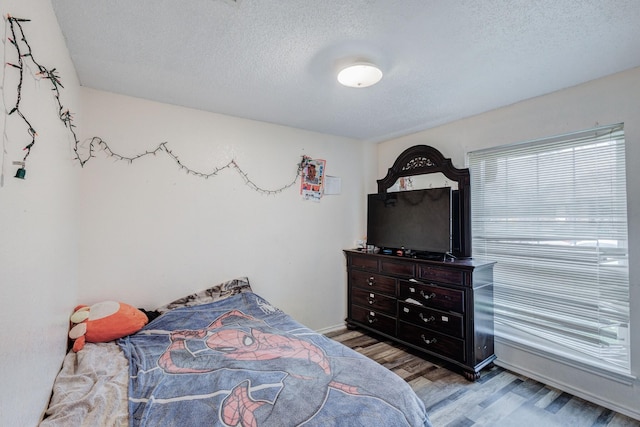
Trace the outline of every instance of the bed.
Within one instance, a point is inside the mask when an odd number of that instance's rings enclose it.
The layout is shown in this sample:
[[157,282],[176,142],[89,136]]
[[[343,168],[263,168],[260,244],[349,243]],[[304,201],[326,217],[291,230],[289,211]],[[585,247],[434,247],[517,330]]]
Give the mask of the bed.
[[305,327],[252,291],[247,278],[239,278],[175,301],[149,313],[151,321],[139,332],[108,343],[88,343],[77,353],[69,352],[55,381],[51,401],[40,426],[180,426],[203,425],[239,426],[431,426],[423,403],[404,380],[380,365],[343,345]]

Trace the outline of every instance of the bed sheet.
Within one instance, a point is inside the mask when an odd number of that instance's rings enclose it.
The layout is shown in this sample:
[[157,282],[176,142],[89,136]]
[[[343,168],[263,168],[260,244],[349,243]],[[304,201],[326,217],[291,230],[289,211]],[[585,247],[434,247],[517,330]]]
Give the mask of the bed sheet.
[[106,343],[86,343],[84,349],[78,352],[70,352],[65,356],[62,367],[54,383],[52,397],[44,419],[40,424],[41,427],[94,427],[99,426],[124,427],[129,425],[129,414],[127,408],[127,393],[129,378],[128,362],[118,345],[114,341]]

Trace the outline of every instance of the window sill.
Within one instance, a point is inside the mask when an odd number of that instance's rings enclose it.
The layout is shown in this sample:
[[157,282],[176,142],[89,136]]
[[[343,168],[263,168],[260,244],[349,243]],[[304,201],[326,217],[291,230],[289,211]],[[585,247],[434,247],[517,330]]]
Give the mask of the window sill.
[[[594,365],[546,351],[539,348],[534,348],[528,345],[496,336],[494,342],[540,357],[577,369],[629,386],[633,385],[637,379],[633,374],[622,369],[611,368],[607,369]],[[498,359],[496,364],[500,364]]]

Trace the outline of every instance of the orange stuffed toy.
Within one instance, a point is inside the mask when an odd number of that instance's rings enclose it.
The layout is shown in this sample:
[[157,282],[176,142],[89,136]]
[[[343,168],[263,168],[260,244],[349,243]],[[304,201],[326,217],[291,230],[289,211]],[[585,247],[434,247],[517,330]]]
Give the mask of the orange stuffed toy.
[[85,342],[105,342],[117,339],[136,332],[148,323],[148,318],[145,313],[130,305],[113,301],[105,301],[90,306],[80,305],[75,308],[70,320],[74,325],[69,332],[69,338],[75,340],[73,346],[73,351],[77,352],[84,347]]

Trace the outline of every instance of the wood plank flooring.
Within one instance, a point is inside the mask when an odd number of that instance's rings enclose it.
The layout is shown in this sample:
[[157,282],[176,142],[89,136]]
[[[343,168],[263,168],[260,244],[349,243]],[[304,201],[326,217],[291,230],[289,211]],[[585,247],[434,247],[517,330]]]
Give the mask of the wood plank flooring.
[[512,427],[540,426],[545,427],[612,427],[627,426],[640,427],[640,422],[538,382],[495,366],[482,371],[480,379],[475,382],[468,382],[461,373],[452,372],[438,362],[424,359],[402,346],[379,337],[367,335],[361,331],[344,329],[326,335],[370,358],[396,373],[411,385],[415,392],[425,403],[434,427]]

